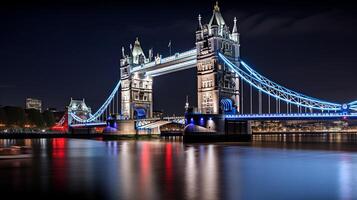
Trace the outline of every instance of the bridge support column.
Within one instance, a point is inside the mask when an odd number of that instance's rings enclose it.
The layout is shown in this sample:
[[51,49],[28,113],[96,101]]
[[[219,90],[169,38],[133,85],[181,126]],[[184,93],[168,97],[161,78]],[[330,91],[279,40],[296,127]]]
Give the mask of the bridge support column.
[[186,126],[184,130],[184,142],[207,142],[205,141],[213,142],[218,142],[227,141],[231,142],[236,141],[250,141],[252,136],[250,121],[242,121],[226,119],[224,115],[204,114],[188,114],[185,116],[186,120]]
[[203,114],[215,114],[234,113],[239,112],[240,103],[239,102],[239,80],[238,76],[218,61],[218,52],[222,53],[228,57],[239,67],[239,35],[237,31],[236,20],[234,18],[234,26],[231,34],[220,12],[220,8],[216,5],[213,11],[213,15],[209,23],[204,25],[201,24],[201,18],[199,15],[199,26],[196,32],[197,65],[198,111]]
[[152,116],[153,103],[152,102],[152,87],[153,81],[152,77],[148,76],[143,73],[136,72],[132,72],[135,67],[140,67],[141,64],[145,63],[150,61],[152,56],[147,59],[141,48],[138,38],[135,42],[134,47],[129,49],[131,50],[129,55],[125,55],[123,49],[123,57],[120,62],[121,78],[121,113],[125,118],[130,119],[151,118]]

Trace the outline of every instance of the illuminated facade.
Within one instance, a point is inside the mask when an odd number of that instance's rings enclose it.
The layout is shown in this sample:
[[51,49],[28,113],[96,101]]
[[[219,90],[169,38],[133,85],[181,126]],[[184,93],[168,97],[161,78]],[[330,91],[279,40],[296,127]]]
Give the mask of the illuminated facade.
[[86,120],[91,118],[91,108],[87,106],[84,99],[82,100],[75,100],[71,98],[70,104],[69,105],[67,109],[68,109],[68,113],[69,113],[73,114],[68,116],[68,124],[72,124],[73,117],[72,115],[76,115],[75,116],[82,120]]
[[37,99],[30,98],[26,98],[26,109],[35,109],[40,111],[41,113],[42,109],[42,101]]
[[236,18],[234,18],[234,25],[231,33],[222,16],[217,3],[213,10],[213,14],[208,24],[201,25],[201,16],[198,17],[199,22],[196,34],[197,63],[198,111],[204,114],[215,114],[234,113],[239,111],[239,77],[227,67],[219,62],[217,53],[220,52],[222,53],[239,66],[239,35],[237,29]]
[[151,48],[147,58],[145,55],[137,38],[133,46],[131,44],[129,54],[125,54],[124,47],[122,50],[122,58],[120,64],[122,86],[121,89],[121,113],[124,117],[129,119],[148,118],[152,117],[152,110],[153,106],[152,97],[152,92],[153,76],[160,75],[193,67],[197,67],[198,93],[198,111],[204,114],[213,114],[236,113],[239,109],[239,79],[237,75],[218,61],[218,52],[222,53],[239,66],[239,35],[237,29],[236,19],[234,19],[234,25],[231,33],[220,12],[220,9],[217,4],[214,7],[213,14],[208,24],[202,25],[200,16],[199,18],[199,26],[196,32],[196,49],[179,54],[179,53],[164,59],[159,55],[154,58]]
[[130,50],[129,55],[125,55],[124,47],[122,50],[122,58],[120,62],[121,78],[122,83],[121,92],[121,113],[124,118],[132,119],[143,118],[151,118],[153,106],[152,101],[152,88],[153,80],[151,76],[145,75],[145,72],[132,72],[133,68],[144,64],[153,60],[152,51],[150,48],[148,59],[145,55],[137,38],[134,44],[134,48],[130,44]]

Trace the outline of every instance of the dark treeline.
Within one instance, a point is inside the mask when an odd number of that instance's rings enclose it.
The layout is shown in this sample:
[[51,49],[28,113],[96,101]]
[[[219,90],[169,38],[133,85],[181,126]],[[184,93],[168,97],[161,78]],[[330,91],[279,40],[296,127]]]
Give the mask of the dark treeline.
[[20,107],[6,106],[4,107],[0,107],[0,124],[2,124],[2,126],[9,127],[30,128],[42,128],[49,127],[53,126],[55,122],[55,118],[54,114],[50,111],[45,110],[42,114],[39,110],[33,109],[24,109]]

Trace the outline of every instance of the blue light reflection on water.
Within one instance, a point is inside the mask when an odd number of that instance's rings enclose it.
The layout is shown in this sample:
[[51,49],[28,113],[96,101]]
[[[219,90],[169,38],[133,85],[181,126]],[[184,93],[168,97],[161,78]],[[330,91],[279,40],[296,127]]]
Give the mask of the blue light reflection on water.
[[357,150],[342,151],[334,148],[329,144],[319,144],[319,149],[313,148],[315,144],[299,144],[297,148],[289,143],[277,145],[261,145],[260,143],[246,144],[231,143],[227,144],[185,144],[174,141],[106,141],[67,139],[35,139],[31,140],[0,140],[0,146],[27,145],[33,147],[34,156],[30,159],[14,160],[0,160],[0,191],[19,192],[33,191],[51,195],[59,194],[63,197],[71,197],[78,194],[84,199],[234,199],[357,199],[357,173]]

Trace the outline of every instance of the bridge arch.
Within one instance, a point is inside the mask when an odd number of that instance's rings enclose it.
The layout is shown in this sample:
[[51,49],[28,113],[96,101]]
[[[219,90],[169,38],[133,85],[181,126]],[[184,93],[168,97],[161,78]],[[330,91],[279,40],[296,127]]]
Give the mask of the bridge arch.
[[223,114],[235,114],[234,101],[233,103],[232,99],[228,98],[222,98],[220,101],[220,109]]
[[134,114],[134,119],[143,119],[147,117],[147,110],[145,108],[141,107],[137,107],[136,109],[135,107]]

